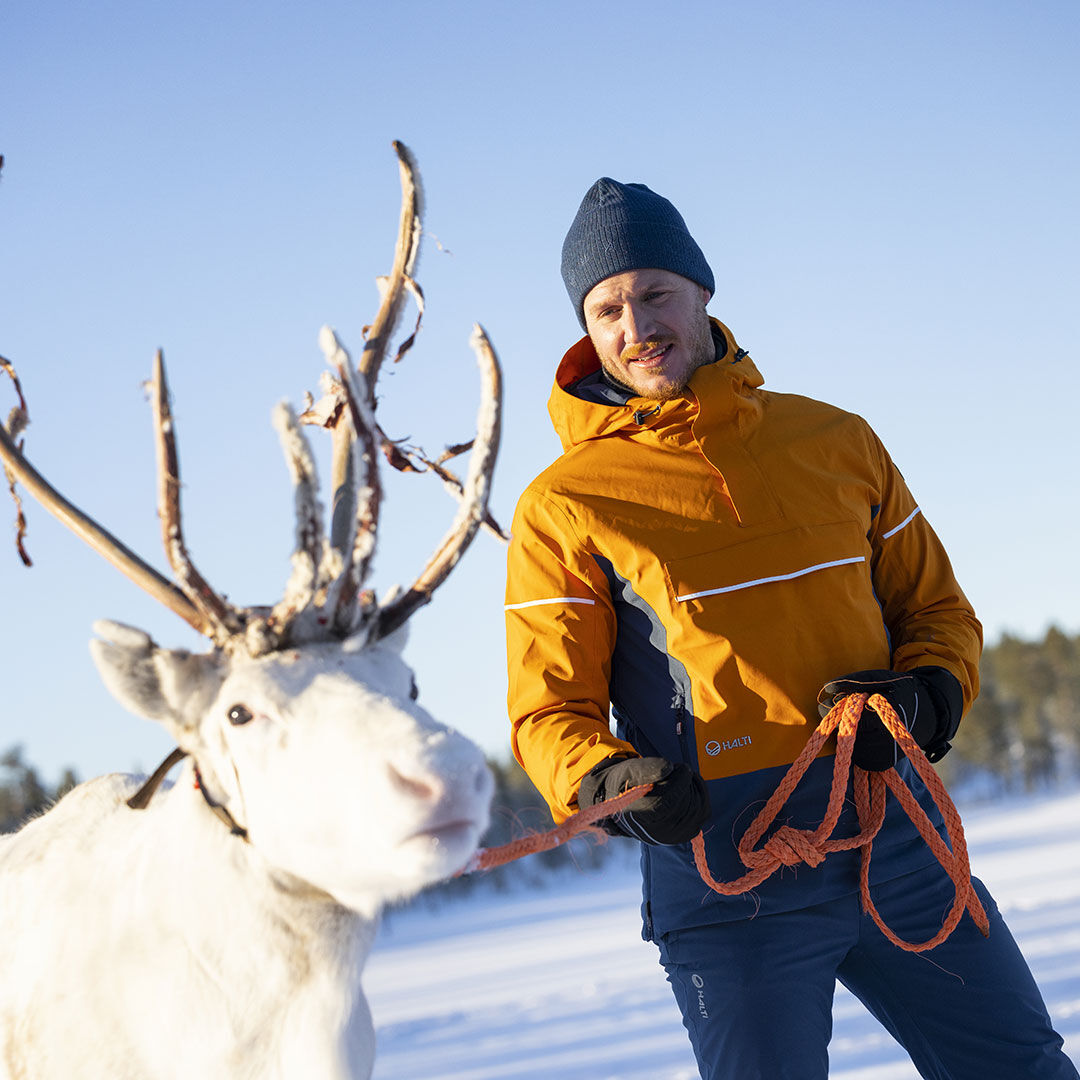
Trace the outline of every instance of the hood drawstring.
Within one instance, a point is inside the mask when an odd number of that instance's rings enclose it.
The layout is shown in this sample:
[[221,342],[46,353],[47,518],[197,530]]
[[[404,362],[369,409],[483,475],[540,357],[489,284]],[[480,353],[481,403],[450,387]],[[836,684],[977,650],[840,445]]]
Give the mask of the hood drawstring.
[[653,409],[649,410],[640,409],[635,411],[633,415],[634,422],[639,425],[643,425],[648,418],[657,414],[661,407],[658,403]]

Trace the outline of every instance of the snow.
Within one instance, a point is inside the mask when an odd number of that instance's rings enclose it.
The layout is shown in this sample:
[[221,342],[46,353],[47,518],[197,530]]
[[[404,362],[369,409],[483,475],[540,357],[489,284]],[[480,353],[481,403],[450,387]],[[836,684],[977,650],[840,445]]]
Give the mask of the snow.
[[[439,905],[422,901],[387,916],[363,980],[377,1026],[378,1049],[373,1080],[676,1080],[697,1080],[695,1062],[653,946],[640,940],[639,893],[636,860],[618,859],[600,871],[562,873],[531,888],[483,892]],[[1080,1060],[1080,797],[1078,792],[962,809],[974,872],[989,886],[1026,955],[1074,1063]],[[917,1080],[917,1074],[903,1052],[854,997],[838,986],[830,1057],[833,1080]]]

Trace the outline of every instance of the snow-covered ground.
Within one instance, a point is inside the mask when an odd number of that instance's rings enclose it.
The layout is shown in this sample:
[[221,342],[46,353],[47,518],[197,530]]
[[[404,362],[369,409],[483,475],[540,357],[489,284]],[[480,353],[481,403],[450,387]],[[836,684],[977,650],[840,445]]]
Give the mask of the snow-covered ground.
[[[434,908],[422,904],[389,915],[363,980],[374,1014],[380,1044],[373,1080],[695,1080],[698,1072],[653,946],[639,940],[639,886],[633,865],[618,865],[596,873],[564,875],[538,889],[474,896]],[[1080,797],[1079,793],[963,809],[974,872],[989,885],[1030,962],[1056,1024],[1074,1061],[1080,1063]],[[837,1080],[907,1080],[918,1077],[904,1054],[855,999],[838,987],[830,1073]]]

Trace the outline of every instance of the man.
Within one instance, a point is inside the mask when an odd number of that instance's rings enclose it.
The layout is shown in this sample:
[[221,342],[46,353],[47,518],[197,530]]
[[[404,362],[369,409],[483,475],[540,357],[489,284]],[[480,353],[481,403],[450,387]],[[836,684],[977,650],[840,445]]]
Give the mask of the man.
[[[853,692],[882,692],[933,761],[943,755],[976,691],[982,630],[954,577],[947,556],[882,445],[862,419],[820,402],[761,390],[763,378],[727,327],[705,313],[715,277],[676,208],[646,187],[602,178],[587,192],[564,243],[562,275],[585,336],[562,359],[548,407],[565,452],[523,493],[515,517],[508,564],[507,627],[514,752],[559,819],[638,784],[653,783],[650,793],[611,822],[610,829],[642,839],[644,937],[656,941],[704,1078],[825,1078],[835,978],[847,985],[905,1047],[925,1078],[1076,1078],[1025,963],[985,890],[978,886],[992,923],[986,940],[967,915],[947,941],[924,956],[892,946],[859,907],[857,853],[833,853],[819,866],[786,867],[747,896],[721,896],[707,888],[695,866],[690,841],[702,829],[710,872],[723,882],[744,874],[737,843],[831,703]],[[886,922],[908,940],[925,942],[938,930],[953,898],[952,884],[892,798],[871,862],[873,897]],[[868,709],[859,725],[854,762],[867,770],[897,767],[939,828],[942,820],[884,725]],[[824,817],[835,743],[813,762],[784,812],[785,824],[812,829]],[[853,836],[859,828],[848,804],[835,835]]]

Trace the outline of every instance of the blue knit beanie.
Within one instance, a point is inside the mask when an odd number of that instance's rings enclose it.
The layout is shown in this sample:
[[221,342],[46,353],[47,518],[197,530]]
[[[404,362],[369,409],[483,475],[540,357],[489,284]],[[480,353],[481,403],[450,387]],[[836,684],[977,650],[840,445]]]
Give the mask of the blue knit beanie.
[[674,272],[714,292],[714,276],[699,247],[690,234],[680,213],[669,201],[642,184],[623,184],[606,176],[595,182],[584,197],[563,244],[561,269],[563,280],[582,327],[586,326],[583,308],[584,299],[593,287],[608,277],[629,270],[657,268]]

